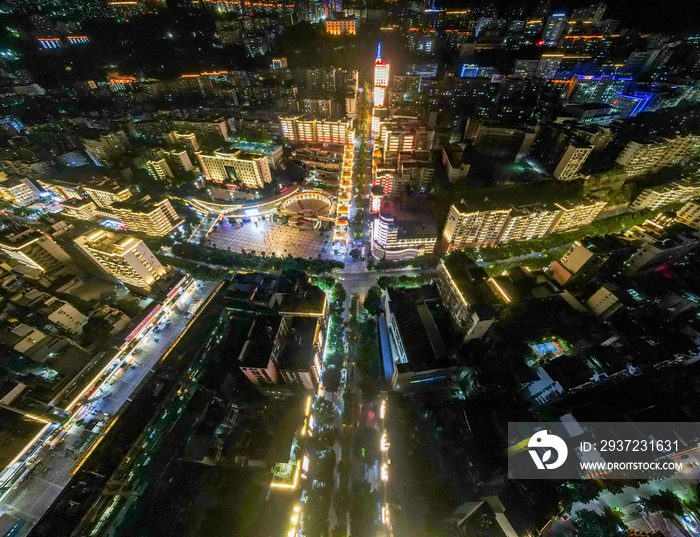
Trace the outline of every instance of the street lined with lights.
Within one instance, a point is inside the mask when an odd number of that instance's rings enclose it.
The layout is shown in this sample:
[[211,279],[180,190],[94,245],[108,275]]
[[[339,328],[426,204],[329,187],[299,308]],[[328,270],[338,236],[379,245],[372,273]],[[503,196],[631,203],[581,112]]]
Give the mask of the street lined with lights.
[[[211,282],[200,282],[187,277],[182,280],[160,307],[155,307],[156,312],[127,337],[114,356],[71,401],[66,407],[71,416],[62,425],[56,426],[24,462],[26,469],[34,467],[41,461],[44,465],[43,480],[21,479],[26,472],[18,474],[20,480],[0,499],[3,503],[0,512],[22,512],[28,524],[33,525],[43,514],[72,478],[80,469],[118,420],[118,413],[154,366],[163,361],[195,321],[197,313],[176,315],[175,311],[189,311],[192,303],[198,301],[204,307],[222,285]],[[103,425],[99,434],[94,434],[87,443],[81,440],[85,431],[82,423],[96,420]],[[161,332],[154,338],[154,330]],[[47,422],[45,432],[52,424]],[[47,481],[52,487],[46,487]]]

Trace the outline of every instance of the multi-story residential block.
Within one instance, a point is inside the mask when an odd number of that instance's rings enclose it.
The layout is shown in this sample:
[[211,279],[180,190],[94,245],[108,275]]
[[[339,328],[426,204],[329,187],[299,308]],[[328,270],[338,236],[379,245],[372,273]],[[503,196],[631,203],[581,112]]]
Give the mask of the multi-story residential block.
[[228,141],[229,135],[229,130],[228,123],[224,117],[219,117],[215,118],[172,120],[172,126],[177,132],[186,133],[194,133],[196,136],[208,139]]
[[592,223],[605,207],[608,203],[602,200],[589,199],[576,202],[567,201],[555,203],[556,207],[560,209],[560,214],[554,222],[548,233],[556,233],[584,226]]
[[279,374],[287,387],[299,390],[314,391],[320,382],[324,335],[323,326],[323,318],[316,318],[296,316],[286,316],[286,322],[289,328],[289,332],[277,363]]
[[437,287],[443,302],[456,326],[461,330],[466,340],[482,338],[497,318],[498,300],[489,286],[487,273],[465,254],[461,252],[454,252],[439,263],[438,271]]
[[499,238],[499,243],[506,243],[512,241],[519,241],[542,237],[548,233],[561,212],[558,207],[548,206],[529,206],[511,210],[505,223]]
[[700,202],[696,200],[685,204],[678,212],[676,218],[677,221],[695,229],[700,230]]
[[482,155],[515,160],[525,156],[535,140],[535,131],[499,125],[493,125],[480,122],[473,122],[470,118],[468,125],[475,123],[476,128],[473,145],[475,150]]
[[549,267],[549,271],[555,281],[561,285],[570,286],[585,283],[599,274],[604,266],[612,264],[612,269],[619,266],[632,252],[628,243],[613,236],[600,236],[586,239],[582,242],[576,241],[559,260],[553,262]]
[[600,213],[606,205],[605,201],[585,199],[577,202],[562,202],[549,205],[528,205],[501,209],[497,204],[491,209],[469,208],[462,203],[450,207],[444,228],[443,235],[449,244],[449,251],[468,248],[481,248],[494,246],[514,240],[526,240],[590,224]]
[[83,152],[79,151],[69,151],[57,156],[58,161],[65,166],[72,168],[85,166],[89,164],[88,160]]
[[36,182],[45,190],[61,200],[76,199],[83,199],[78,184],[55,180],[40,179]]
[[662,139],[654,139],[656,140],[633,141],[629,142],[617,158],[616,162],[625,168],[627,175],[636,175],[648,172],[660,166],[660,165],[668,151],[668,143]]
[[98,208],[93,200],[89,199],[81,199],[71,198],[62,202],[63,210],[63,214],[66,216],[83,220],[92,220],[97,216]]
[[192,151],[198,151],[200,148],[195,132],[186,132],[170,131],[167,136],[171,143],[176,144],[182,144],[186,147]]
[[667,144],[667,149],[666,153],[658,165],[662,167],[683,164],[700,154],[700,135],[692,134],[682,135],[678,134],[673,137],[664,139]]
[[333,100],[320,98],[305,98],[301,100],[301,106],[303,114],[309,114],[322,117],[329,117],[336,114],[333,113],[334,103],[336,108],[340,108]]
[[648,188],[642,191],[637,198],[634,199],[630,206],[632,210],[639,211],[645,209],[656,209],[668,204],[688,201],[700,195],[700,185],[687,182],[676,182],[657,188]]
[[581,167],[593,150],[593,146],[576,142],[571,142],[554,170],[553,174],[555,178],[561,181],[569,181],[575,179]]
[[82,141],[86,152],[95,165],[102,166],[109,165],[116,159],[124,155],[127,151],[130,145],[126,134],[122,131],[110,133],[104,133],[92,138],[83,138]]
[[560,13],[555,13],[548,17],[543,32],[543,39],[546,45],[557,45],[566,28],[567,22],[566,14]]
[[0,199],[4,200],[19,206],[25,206],[40,201],[41,191],[27,178],[6,178],[5,174],[0,174]]
[[480,248],[494,246],[498,243],[501,233],[510,215],[511,209],[481,210],[471,210],[461,204],[451,206],[444,226],[443,235],[450,245],[449,250],[469,248]]
[[379,215],[372,224],[372,233],[371,252],[374,257],[380,259],[406,259],[425,254],[433,253],[438,236],[437,229],[432,221],[432,217],[421,213],[413,213],[401,211],[399,205],[389,200],[383,200],[380,208]]
[[335,120],[329,119],[322,119],[308,118],[301,116],[293,117],[280,117],[280,122],[283,136],[292,143],[326,143],[349,144],[354,142],[353,120],[350,118],[344,118]]
[[29,228],[18,226],[6,226],[0,233],[0,251],[7,256],[25,266],[43,273],[47,273],[59,270],[71,263],[71,258],[60,246],[47,235],[42,232]]
[[217,150],[211,156],[198,152],[197,156],[207,179],[218,183],[229,182],[239,182],[251,188],[261,188],[272,180],[269,163],[266,157],[258,155],[242,150],[235,150],[231,152],[224,150]]
[[254,319],[251,324],[244,344],[237,358],[237,362],[241,370],[250,381],[263,395],[274,396],[282,395],[278,387],[278,373],[276,365],[288,331],[286,320],[281,316],[262,316],[258,319]]
[[165,236],[185,221],[178,216],[169,199],[153,200],[149,196],[145,196],[137,200],[131,199],[126,201],[113,204],[108,213],[98,211],[98,215],[102,214],[108,218],[114,216],[125,225],[128,230],[155,236]]
[[321,357],[323,350],[323,318],[291,315],[260,315],[252,319],[246,315],[239,318],[234,318],[234,322],[251,323],[239,353],[237,362],[241,370],[255,387],[264,395],[278,398],[302,391],[314,391],[320,381]]
[[408,39],[408,49],[414,51],[426,53],[431,53],[434,48],[436,39],[434,31],[422,31],[418,29],[409,30]]
[[188,153],[184,150],[178,151],[179,150],[174,150],[169,153],[176,167],[177,167],[185,171],[191,171],[194,167],[192,163],[191,159]]
[[672,225],[661,229],[651,224],[643,224],[632,228],[624,233],[624,237],[637,248],[624,264],[624,273],[633,274],[645,268],[657,266],[670,259],[679,258],[700,246],[700,237],[697,232],[682,224]]
[[434,147],[435,132],[433,128],[426,123],[416,117],[400,116],[391,117],[377,120],[378,145],[382,150],[382,157],[385,164],[390,165],[397,165],[400,155],[409,155],[415,151],[430,151]]
[[99,207],[109,209],[114,203],[128,200],[132,194],[128,187],[124,187],[113,180],[108,178],[94,179],[79,186],[95,203]]
[[161,158],[156,160],[146,160],[146,166],[149,172],[153,178],[157,180],[162,182],[166,182],[175,176],[174,175],[165,159]]
[[354,19],[348,18],[346,19],[325,19],[325,25],[326,33],[333,35],[356,35],[360,23],[359,19]]
[[43,305],[42,312],[48,319],[68,332],[72,334],[79,334],[83,332],[83,327],[87,321],[87,317],[70,304],[55,297],[50,297]]
[[103,270],[117,280],[128,286],[150,291],[155,283],[166,274],[167,270],[144,243],[139,239],[123,235],[117,235],[105,230],[87,232],[76,238],[75,243]]
[[[397,170],[401,180],[407,182],[415,191],[422,191],[428,189],[433,183],[436,166],[432,159],[430,151],[415,151],[410,155],[400,155],[399,158]],[[399,192],[399,189],[395,187],[394,192]]]

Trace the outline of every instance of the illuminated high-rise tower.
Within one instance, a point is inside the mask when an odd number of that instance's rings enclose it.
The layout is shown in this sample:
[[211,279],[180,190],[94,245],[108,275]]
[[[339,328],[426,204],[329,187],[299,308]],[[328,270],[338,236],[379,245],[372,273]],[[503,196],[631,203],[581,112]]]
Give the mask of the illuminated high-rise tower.
[[374,91],[373,100],[375,108],[383,106],[385,101],[386,89],[388,87],[389,77],[389,64],[381,61],[381,42],[378,46],[378,51],[375,64],[374,83]]

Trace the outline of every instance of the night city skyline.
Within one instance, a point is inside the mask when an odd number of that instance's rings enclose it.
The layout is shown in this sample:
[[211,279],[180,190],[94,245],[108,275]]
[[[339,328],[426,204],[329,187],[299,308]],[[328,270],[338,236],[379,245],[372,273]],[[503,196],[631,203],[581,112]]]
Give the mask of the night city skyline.
[[3,0],[0,8],[0,537],[700,537],[700,73],[700,11],[682,2],[382,0]]

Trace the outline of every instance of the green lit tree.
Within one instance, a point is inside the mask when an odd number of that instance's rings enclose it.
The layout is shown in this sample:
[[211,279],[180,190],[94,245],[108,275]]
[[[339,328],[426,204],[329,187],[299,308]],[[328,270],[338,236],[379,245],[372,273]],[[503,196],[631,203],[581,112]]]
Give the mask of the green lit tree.
[[364,303],[365,310],[371,315],[377,317],[381,312],[381,299],[382,291],[379,286],[375,285],[369,289],[365,298]]
[[340,387],[341,379],[341,372],[339,368],[335,365],[328,365],[324,370],[322,375],[322,379],[323,385],[325,390],[331,393],[337,393]]
[[609,507],[605,507],[603,515],[591,510],[581,510],[577,512],[574,524],[581,536],[590,537],[611,537],[620,536],[625,532],[627,528],[620,515]]

